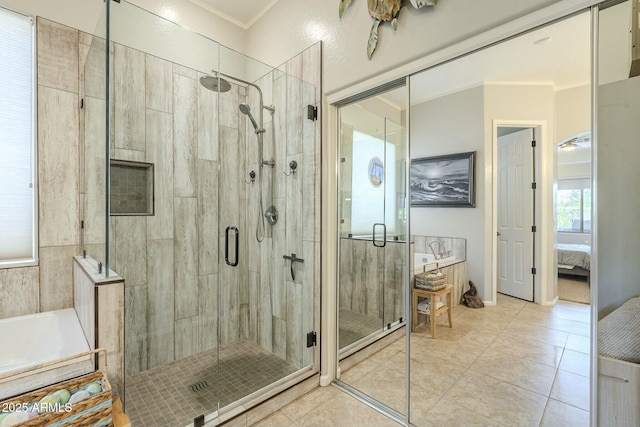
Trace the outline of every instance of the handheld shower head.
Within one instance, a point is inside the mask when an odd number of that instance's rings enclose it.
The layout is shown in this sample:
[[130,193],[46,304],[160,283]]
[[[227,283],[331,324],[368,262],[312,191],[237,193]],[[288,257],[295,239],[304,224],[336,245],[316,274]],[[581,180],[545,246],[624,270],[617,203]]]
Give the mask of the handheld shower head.
[[254,128],[256,133],[258,133],[262,131],[258,125],[255,119],[251,113],[249,104],[245,103],[241,103],[239,106],[240,111],[244,114],[248,116]]

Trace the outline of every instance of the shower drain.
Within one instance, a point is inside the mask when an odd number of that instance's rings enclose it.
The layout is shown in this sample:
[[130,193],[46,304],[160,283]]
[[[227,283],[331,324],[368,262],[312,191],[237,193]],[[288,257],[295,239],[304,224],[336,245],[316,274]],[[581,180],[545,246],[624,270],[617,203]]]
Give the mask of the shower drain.
[[209,386],[208,382],[205,380],[193,384],[188,386],[188,388],[192,391],[190,392],[196,393],[208,388]]

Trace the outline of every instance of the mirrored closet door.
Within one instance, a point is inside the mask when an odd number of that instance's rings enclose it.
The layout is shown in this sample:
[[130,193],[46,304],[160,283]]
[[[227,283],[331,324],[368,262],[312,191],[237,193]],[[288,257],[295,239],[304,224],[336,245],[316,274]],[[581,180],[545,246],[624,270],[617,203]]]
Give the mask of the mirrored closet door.
[[406,87],[398,88],[361,99],[341,106],[339,110],[340,166],[339,200],[338,325],[338,351],[340,378],[341,382],[382,403],[400,414],[406,413],[406,353],[405,348],[406,302],[405,295],[409,265],[408,260],[406,181],[407,144],[405,130]]

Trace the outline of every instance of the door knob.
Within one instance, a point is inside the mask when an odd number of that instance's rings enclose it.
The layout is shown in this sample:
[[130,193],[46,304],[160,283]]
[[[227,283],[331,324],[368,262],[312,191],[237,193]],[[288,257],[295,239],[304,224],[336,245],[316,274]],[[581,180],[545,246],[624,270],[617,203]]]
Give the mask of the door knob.
[[501,234],[500,232],[497,232],[497,235],[498,237],[502,235]]

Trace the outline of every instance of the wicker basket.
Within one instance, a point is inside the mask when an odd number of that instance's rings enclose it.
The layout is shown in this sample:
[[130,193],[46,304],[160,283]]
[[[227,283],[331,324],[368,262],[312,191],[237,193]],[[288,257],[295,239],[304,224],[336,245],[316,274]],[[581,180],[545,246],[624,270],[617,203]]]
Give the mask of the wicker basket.
[[438,268],[437,266],[435,274],[441,274],[437,276],[434,276],[434,272],[426,272],[420,273],[415,275],[415,288],[422,289],[430,291],[434,291],[442,289],[447,285],[447,281],[446,274],[440,272],[439,266]]
[[[93,395],[68,407],[61,405],[60,410],[41,414],[34,418],[15,425],[21,427],[35,427],[48,426],[55,427],[62,426],[66,427],[113,426],[112,415],[112,393],[107,374],[106,349],[98,349],[73,356],[75,358],[102,352],[104,356],[104,371],[97,371],[10,398],[0,402],[0,407],[4,408],[11,407],[17,407],[38,402],[44,397],[62,389],[75,390],[95,381],[101,381],[103,391]],[[61,360],[51,362],[37,366],[38,369],[59,364]],[[19,371],[9,375],[16,375],[23,372]]]

